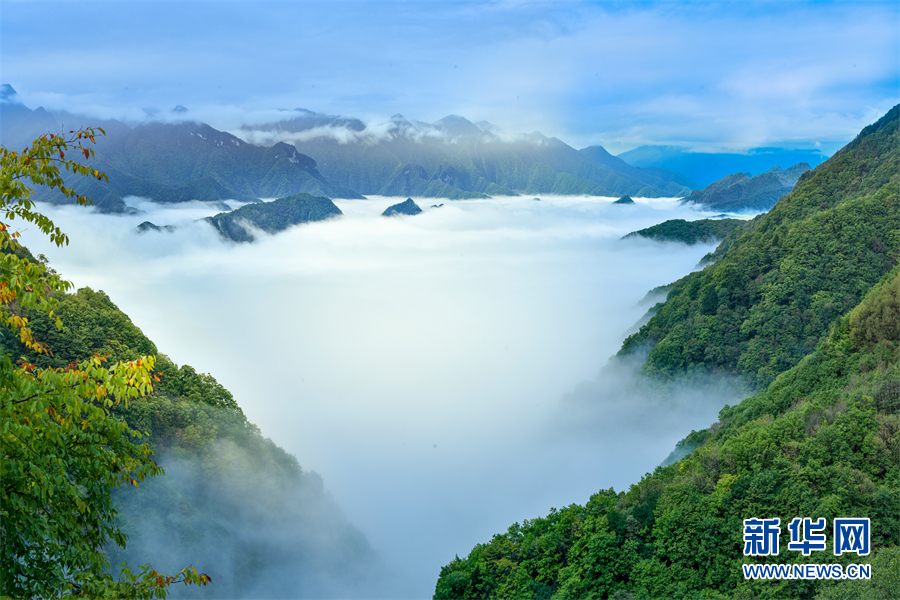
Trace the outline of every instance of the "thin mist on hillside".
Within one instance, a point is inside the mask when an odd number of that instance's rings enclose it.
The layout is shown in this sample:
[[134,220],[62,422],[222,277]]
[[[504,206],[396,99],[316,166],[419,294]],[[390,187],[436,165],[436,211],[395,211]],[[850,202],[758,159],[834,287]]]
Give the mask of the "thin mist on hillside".
[[337,504],[323,490],[321,477],[307,473],[299,477],[286,465],[260,461],[258,454],[229,440],[215,441],[202,458],[163,450],[155,459],[165,470],[165,475],[144,482],[139,489],[125,488],[113,495],[119,507],[119,521],[129,540],[125,551],[113,545],[107,547],[113,567],[127,561],[130,566],[151,563],[159,572],[170,573],[190,564],[211,577],[213,584],[204,588],[179,587],[173,590],[173,598],[345,598],[390,595],[392,584],[383,578],[382,565],[363,535],[347,523]]
[[[631,389],[634,365],[601,369],[648,307],[639,303],[648,291],[689,273],[714,244],[683,245],[620,237],[671,218],[707,217],[670,199],[640,199],[632,206],[614,205],[613,198],[509,197],[460,202],[415,199],[425,212],[417,216],[381,217],[381,212],[399,199],[375,197],[368,200],[336,202],[345,216],[292,228],[274,236],[260,233],[256,243],[236,245],[222,241],[211,227],[195,220],[218,211],[201,204],[162,207],[130,198],[141,214],[122,216],[99,215],[65,206],[47,210],[73,241],[64,249],[50,248],[29,231],[23,241],[77,285],[103,289],[171,359],[210,373],[231,392],[251,422],[323,479],[325,487],[383,560],[389,596],[430,597],[440,565],[515,521],[545,514],[550,507],[584,502],[596,490],[626,486],[661,463],[686,432],[709,425],[736,392],[730,389],[687,390],[665,401]],[[137,223],[180,226],[173,232],[135,232]]]

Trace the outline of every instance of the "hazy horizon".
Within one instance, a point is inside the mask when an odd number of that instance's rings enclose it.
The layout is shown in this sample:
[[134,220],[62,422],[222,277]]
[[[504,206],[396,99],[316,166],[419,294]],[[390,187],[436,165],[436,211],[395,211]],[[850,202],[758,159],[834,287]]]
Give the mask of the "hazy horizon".
[[[454,113],[475,122],[488,121],[513,134],[538,131],[579,148],[600,144],[615,154],[647,144],[674,145],[696,150],[741,152],[751,148],[820,149],[829,156],[897,102],[900,90],[900,6],[895,2],[589,3],[495,2],[364,3],[130,2],[23,2],[8,0],[0,17],[3,82],[13,85],[27,105],[139,122],[183,104],[192,117],[228,131],[246,123],[261,122],[278,109],[304,109],[359,118],[368,123],[384,122],[397,113],[429,123]],[[67,31],[72,35],[48,36],[45,31]]]

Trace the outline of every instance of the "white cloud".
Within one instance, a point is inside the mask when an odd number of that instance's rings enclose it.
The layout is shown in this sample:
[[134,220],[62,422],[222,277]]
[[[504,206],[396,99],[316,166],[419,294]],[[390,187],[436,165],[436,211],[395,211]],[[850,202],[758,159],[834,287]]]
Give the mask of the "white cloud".
[[[525,3],[459,5],[454,3],[356,5],[353,11],[318,3],[258,5],[238,2],[189,5],[107,5],[101,16],[77,1],[45,10],[39,4],[13,3],[4,7],[3,32],[4,76],[28,102],[135,119],[143,118],[140,108],[154,107],[165,113],[178,103],[190,108],[190,116],[231,131],[257,111],[298,107],[365,118],[399,112],[432,122],[447,114],[460,114],[474,121],[486,119],[509,131],[540,131],[578,147],[601,143],[615,151],[643,143],[678,143],[742,147],[820,141],[830,144],[849,140],[867,121],[872,106],[883,112],[898,100],[898,7],[895,3],[685,4],[628,5],[569,3],[561,6]],[[27,43],[39,28],[76,28],[90,22],[94,34],[88,44],[50,38],[38,49]],[[731,125],[742,118],[758,123]]]
[[[252,244],[223,244],[210,227],[191,220],[217,211],[201,204],[157,207],[131,199],[147,213],[130,216],[97,215],[70,207],[47,210],[73,241],[64,250],[49,246],[33,231],[25,232],[25,242],[77,285],[103,289],[171,359],[211,373],[231,391],[250,419],[308,468],[320,473],[340,505],[409,586],[396,592],[418,597],[430,595],[440,566],[517,521],[545,514],[550,507],[584,502],[592,492],[612,486],[622,489],[659,463],[688,430],[709,425],[725,397],[712,397],[683,416],[677,427],[645,414],[653,404],[626,406],[605,394],[587,403],[606,413],[598,435],[570,427],[559,399],[592,379],[647,307],[635,306],[649,289],[672,281],[692,269],[711,245],[690,247],[619,238],[626,233],[671,218],[703,217],[674,200],[639,200],[637,206],[614,206],[611,199],[542,197],[540,202],[518,196],[477,202],[415,198],[425,211],[416,217],[384,218],[379,214],[398,198],[338,202],[346,217],[300,226]],[[133,227],[142,221],[186,225],[174,233],[134,234]],[[620,389],[601,378],[591,389]]]

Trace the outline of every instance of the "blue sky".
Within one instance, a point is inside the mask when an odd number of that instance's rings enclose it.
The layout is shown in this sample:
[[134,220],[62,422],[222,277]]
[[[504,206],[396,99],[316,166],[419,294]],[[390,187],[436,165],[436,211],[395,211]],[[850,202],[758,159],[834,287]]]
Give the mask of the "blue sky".
[[0,9],[2,82],[12,84],[26,104],[138,120],[146,117],[144,109],[168,110],[181,103],[193,116],[225,130],[247,121],[269,120],[272,108],[301,108],[377,121],[399,112],[408,118],[432,122],[450,113],[492,122],[512,132],[540,131],[579,148],[597,143],[616,153],[644,144],[675,144],[697,149],[740,150],[755,147],[821,148],[829,155],[900,100],[900,2],[675,2],[653,3],[571,2],[272,2],[4,2]]

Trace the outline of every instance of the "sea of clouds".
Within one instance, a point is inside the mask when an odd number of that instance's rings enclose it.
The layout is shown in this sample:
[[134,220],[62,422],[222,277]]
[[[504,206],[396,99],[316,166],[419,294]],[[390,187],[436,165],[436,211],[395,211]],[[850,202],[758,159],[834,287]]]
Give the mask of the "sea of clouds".
[[[688,245],[619,238],[630,232],[673,218],[709,217],[673,199],[638,199],[636,205],[615,205],[612,198],[524,196],[471,201],[416,199],[423,214],[385,219],[380,212],[403,198],[336,201],[344,217],[297,226],[250,244],[224,243],[210,226],[196,220],[219,211],[202,203],[160,206],[138,198],[127,199],[141,214],[104,216],[80,208],[41,206],[72,239],[66,248],[54,248],[33,228],[22,232],[25,243],[77,286],[101,289],[174,361],[210,373],[231,391],[251,422],[297,458],[304,469],[318,472],[346,515],[384,558],[392,583],[376,592],[390,597],[430,597],[441,566],[516,522],[544,515],[552,508],[583,502],[601,488],[625,489],[663,461],[680,438],[715,421],[720,407],[735,400],[733,392],[684,390],[665,401],[644,396],[628,384],[638,364],[604,366],[649,307],[639,303],[649,290],[692,272],[713,244]],[[143,220],[180,226],[175,232],[136,233],[135,226]]]

